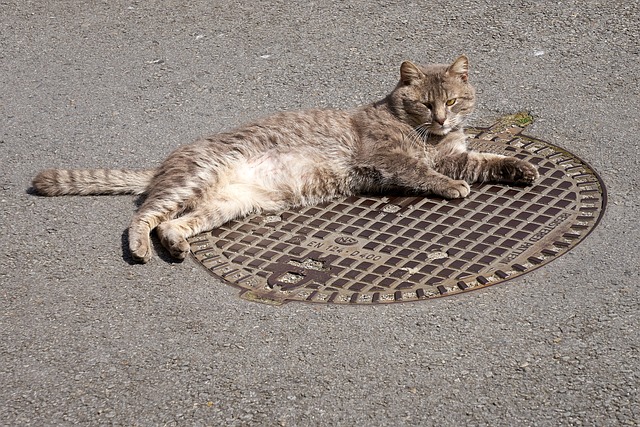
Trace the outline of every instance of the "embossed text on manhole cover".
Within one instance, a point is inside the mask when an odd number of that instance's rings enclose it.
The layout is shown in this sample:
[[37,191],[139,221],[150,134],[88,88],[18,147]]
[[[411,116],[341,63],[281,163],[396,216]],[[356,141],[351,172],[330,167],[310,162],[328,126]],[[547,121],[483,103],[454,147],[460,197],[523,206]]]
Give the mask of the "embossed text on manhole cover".
[[414,301],[464,292],[498,283],[518,276],[544,265],[565,253],[585,238],[598,223],[606,205],[606,193],[602,181],[589,166],[572,154],[549,143],[520,134],[521,127],[497,125],[491,128],[470,130],[470,146],[476,150],[515,156],[535,164],[541,176],[533,186],[523,187],[489,183],[473,185],[471,194],[465,199],[447,200],[434,197],[351,197],[320,205],[266,215],[255,215],[227,223],[223,227],[190,239],[192,253],[201,264],[220,279],[239,288],[244,298],[262,302],[279,304],[290,301],[363,304]]

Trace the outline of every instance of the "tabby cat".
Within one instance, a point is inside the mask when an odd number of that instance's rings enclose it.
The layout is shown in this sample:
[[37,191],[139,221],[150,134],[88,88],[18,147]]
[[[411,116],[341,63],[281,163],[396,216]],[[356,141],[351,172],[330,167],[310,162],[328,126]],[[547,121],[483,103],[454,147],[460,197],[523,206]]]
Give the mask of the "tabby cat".
[[462,125],[475,105],[475,92],[468,80],[468,59],[461,55],[450,65],[419,66],[407,61],[400,64],[400,82],[387,97],[375,103],[351,110],[316,110],[280,113],[228,132],[217,134],[177,148],[158,168],[142,170],[69,170],[53,169],[41,171],[32,182],[35,193],[47,196],[67,195],[132,194],[147,196],[128,227],[131,256],[138,262],[147,262],[151,255],[150,232],[155,229],[163,246],[177,259],[183,260],[190,250],[187,238],[253,212],[282,210],[291,207],[315,204],[335,198],[362,193],[377,193],[394,188],[449,198],[464,198],[470,193],[469,183],[488,181],[530,184],[539,176],[533,165],[513,157],[468,151]]

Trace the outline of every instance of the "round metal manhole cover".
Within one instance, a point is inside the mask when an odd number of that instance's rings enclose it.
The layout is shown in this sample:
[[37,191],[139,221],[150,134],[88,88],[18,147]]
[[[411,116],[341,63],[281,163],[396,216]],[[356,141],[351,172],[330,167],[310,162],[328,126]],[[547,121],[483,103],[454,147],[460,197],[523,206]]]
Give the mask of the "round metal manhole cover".
[[324,204],[268,215],[255,215],[227,223],[222,227],[190,239],[192,254],[203,266],[220,279],[241,289],[241,296],[254,301],[277,304],[293,301],[352,304],[385,303],[421,300],[464,292],[502,282],[543,266],[568,251],[585,238],[599,222],[606,206],[606,191],[601,179],[588,165],[572,154],[549,143],[520,134],[522,127],[495,125],[491,129],[469,129],[470,145],[475,150],[515,156],[537,165],[541,177],[533,186],[523,187],[489,183],[473,185],[471,194],[465,199],[447,200],[434,197],[351,197]]

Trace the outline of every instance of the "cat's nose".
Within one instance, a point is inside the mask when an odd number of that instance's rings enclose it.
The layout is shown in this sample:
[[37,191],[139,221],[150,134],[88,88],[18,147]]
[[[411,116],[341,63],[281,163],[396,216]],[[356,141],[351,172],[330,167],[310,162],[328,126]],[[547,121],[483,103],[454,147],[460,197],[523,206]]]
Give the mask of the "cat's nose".
[[443,126],[446,120],[446,118],[442,118],[436,117],[434,119],[436,122],[442,126]]

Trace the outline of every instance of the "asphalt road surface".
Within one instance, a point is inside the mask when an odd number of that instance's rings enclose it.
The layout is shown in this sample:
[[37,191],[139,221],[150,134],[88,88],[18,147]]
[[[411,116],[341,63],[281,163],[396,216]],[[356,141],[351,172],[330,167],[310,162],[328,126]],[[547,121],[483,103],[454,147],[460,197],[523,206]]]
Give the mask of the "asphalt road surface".
[[[637,1],[365,1],[143,2],[3,1],[0,5],[0,424],[14,426],[79,425],[396,426],[637,426],[640,419],[639,376],[639,213],[640,7]],[[609,196],[606,214],[594,232],[568,254],[517,280],[458,296],[407,304],[366,307],[289,304],[279,308],[240,300],[235,289],[216,280],[191,259],[176,264],[156,256],[147,265],[131,265],[122,247],[123,233],[136,206],[133,196],[41,198],[28,193],[31,178],[43,167],[142,167],[155,165],[177,145],[279,110],[313,107],[349,107],[379,99],[395,85],[401,61],[446,62],[467,53],[480,102],[471,124],[486,127],[502,115],[526,110],[537,119],[526,133],[565,148],[591,164],[605,181]]]

